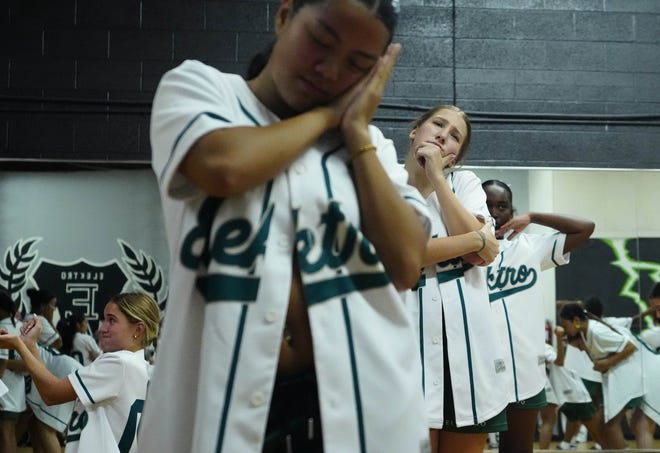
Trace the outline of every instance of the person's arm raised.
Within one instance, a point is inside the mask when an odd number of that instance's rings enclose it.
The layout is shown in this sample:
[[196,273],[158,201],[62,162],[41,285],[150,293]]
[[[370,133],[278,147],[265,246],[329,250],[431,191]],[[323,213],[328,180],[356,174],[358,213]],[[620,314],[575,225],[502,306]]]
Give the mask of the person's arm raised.
[[0,332],[0,347],[16,350],[22,358],[25,365],[44,402],[48,405],[59,404],[75,400],[77,396],[68,378],[64,378],[60,379],[48,371],[41,359],[36,341],[41,330],[41,326],[39,318],[35,316],[23,326],[21,338],[15,335],[6,334],[6,331]]
[[566,238],[563,252],[568,253],[578,246],[586,242],[594,231],[595,225],[592,221],[575,217],[568,216],[549,213],[542,213],[532,212],[519,216],[515,217],[504,224],[496,233],[501,234],[509,230],[513,230],[513,233],[507,238],[511,240],[527,226],[532,223],[552,228],[562,233],[566,234]]
[[337,125],[337,114],[332,107],[317,107],[307,112],[264,127],[235,127],[215,130],[201,137],[192,147],[179,166],[179,171],[196,184],[207,194],[219,197],[229,196],[244,192],[260,185],[282,172],[327,130]]
[[426,234],[414,210],[398,193],[375,153],[371,151],[357,153],[362,148],[370,144],[368,126],[377,107],[400,50],[399,44],[392,44],[380,59],[367,78],[351,91],[349,104],[342,118],[340,127],[351,159],[350,163],[358,197],[363,232],[376,249],[390,279],[397,289],[408,289],[418,281],[426,244]]

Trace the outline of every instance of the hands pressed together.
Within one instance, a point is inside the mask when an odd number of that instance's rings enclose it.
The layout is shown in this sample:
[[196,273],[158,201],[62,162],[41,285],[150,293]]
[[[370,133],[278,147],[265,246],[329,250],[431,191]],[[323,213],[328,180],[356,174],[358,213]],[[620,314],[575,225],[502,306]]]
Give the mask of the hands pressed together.
[[36,343],[42,328],[41,322],[38,316],[33,316],[23,324],[20,329],[21,333],[20,335],[15,335],[11,334],[5,329],[0,329],[0,348],[7,349],[17,349],[20,341],[26,344],[32,344]]

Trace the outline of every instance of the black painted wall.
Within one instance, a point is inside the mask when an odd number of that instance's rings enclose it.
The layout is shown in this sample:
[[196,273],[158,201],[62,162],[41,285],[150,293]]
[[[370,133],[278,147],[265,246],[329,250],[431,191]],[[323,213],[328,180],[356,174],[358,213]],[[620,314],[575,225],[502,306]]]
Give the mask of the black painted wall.
[[[375,122],[396,142],[401,154],[405,153],[407,125],[420,109],[439,103],[456,103],[472,115],[475,133],[468,165],[629,168],[660,168],[660,0],[402,0],[400,26],[395,39],[405,47]],[[162,73],[187,58],[199,59],[226,71],[243,72],[248,59],[268,42],[277,2],[200,0],[0,0],[0,159],[6,161],[88,161],[113,165],[122,163],[143,164],[149,161],[148,118],[151,98]]]

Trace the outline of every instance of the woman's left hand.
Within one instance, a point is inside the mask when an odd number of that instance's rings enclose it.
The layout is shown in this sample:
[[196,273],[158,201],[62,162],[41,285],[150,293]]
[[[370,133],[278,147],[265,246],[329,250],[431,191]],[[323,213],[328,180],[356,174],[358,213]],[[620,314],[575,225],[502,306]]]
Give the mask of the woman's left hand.
[[400,44],[390,44],[388,48],[368,74],[347,93],[338,102],[348,102],[340,123],[340,129],[349,148],[357,148],[364,145],[368,142],[367,127],[372,120],[373,116],[381,101],[383,92],[392,72],[401,48]]
[[495,233],[497,238],[502,238],[505,233],[510,230],[513,230],[512,234],[506,239],[511,240],[527,227],[531,223],[531,219],[528,214],[524,214],[511,219],[499,228]]
[[594,364],[593,369],[602,373],[604,373],[608,371],[611,367],[611,365],[609,359],[605,358],[606,359],[601,359],[594,362]]
[[16,341],[20,341],[16,335],[10,334],[7,330],[3,328],[4,329],[0,329],[0,349],[16,349]]
[[25,322],[21,328],[21,340],[26,343],[36,343],[42,330],[42,325],[39,316],[34,315],[26,322]]

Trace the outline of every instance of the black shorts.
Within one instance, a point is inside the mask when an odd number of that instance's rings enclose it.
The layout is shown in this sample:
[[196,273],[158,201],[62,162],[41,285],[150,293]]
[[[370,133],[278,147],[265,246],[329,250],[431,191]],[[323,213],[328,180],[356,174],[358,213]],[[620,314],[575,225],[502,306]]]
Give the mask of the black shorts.
[[323,449],[320,412],[317,383],[315,373],[313,369],[301,373],[283,377],[277,377],[273,392],[268,419],[262,453],[321,453]]

